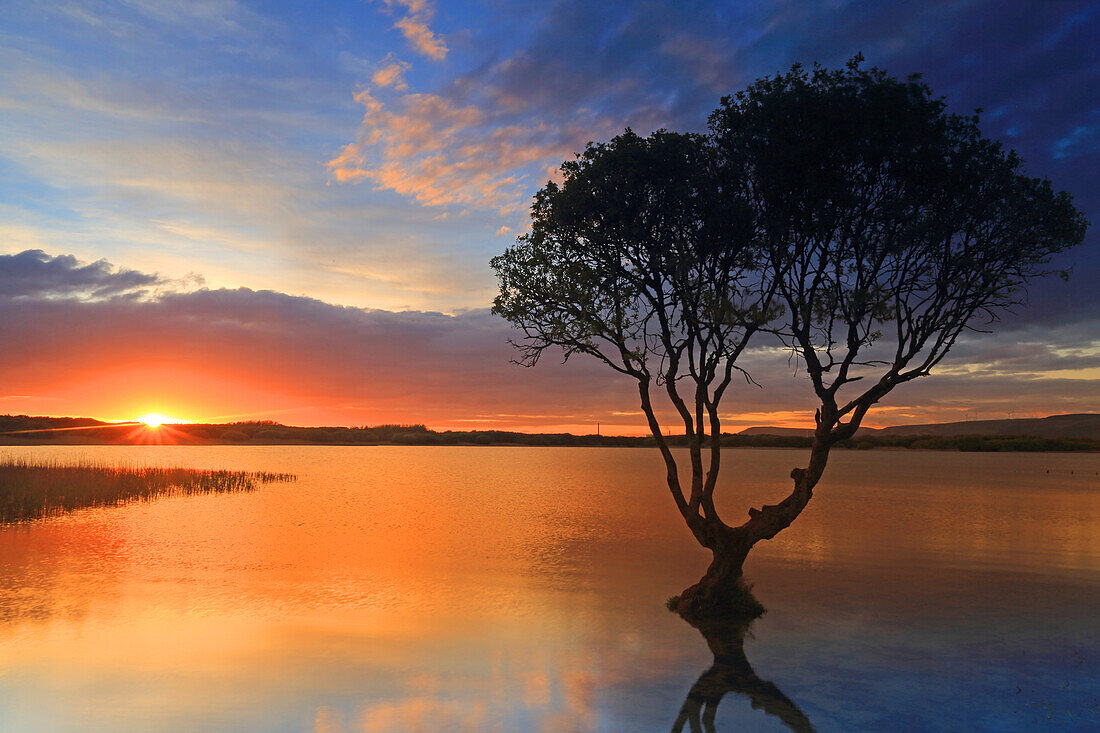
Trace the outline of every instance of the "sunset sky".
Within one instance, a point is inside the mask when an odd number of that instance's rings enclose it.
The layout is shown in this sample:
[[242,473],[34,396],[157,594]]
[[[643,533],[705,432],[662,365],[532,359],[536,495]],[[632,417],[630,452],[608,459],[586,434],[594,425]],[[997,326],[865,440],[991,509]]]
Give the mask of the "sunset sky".
[[[6,0],[0,11],[0,413],[86,416],[122,420],[153,412],[196,421],[267,419],[299,425],[422,422],[439,429],[493,428],[641,433],[645,427],[630,383],[586,360],[523,369],[510,363],[509,327],[487,311],[497,286],[487,263],[525,230],[530,197],[570,154],[623,128],[700,130],[721,96],[798,62],[837,66],[858,52],[896,76],[919,71],[955,112],[984,109],[982,130],[1020,152],[1031,175],[1050,177],[1094,223],[1100,220],[1100,9],[1096,2],[1015,0],[654,2],[358,0],[301,3],[143,0]],[[898,389],[867,423],[875,425],[1100,411],[1100,255],[1095,224],[1083,245],[1057,264],[1075,267],[1070,281],[1037,284],[1026,312],[959,344],[936,375]],[[746,385],[727,397],[726,427],[806,424],[813,414],[813,395],[782,354],[761,348],[744,361],[763,388]]]

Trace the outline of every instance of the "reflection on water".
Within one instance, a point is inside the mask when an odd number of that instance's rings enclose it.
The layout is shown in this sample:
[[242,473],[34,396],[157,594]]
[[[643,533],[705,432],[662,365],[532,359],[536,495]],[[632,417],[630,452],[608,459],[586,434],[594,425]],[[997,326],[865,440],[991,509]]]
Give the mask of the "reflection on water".
[[[746,569],[769,613],[719,655],[691,627],[663,609],[664,600],[700,575],[707,559],[682,528],[663,485],[659,458],[646,450],[462,447],[215,447],[0,448],[0,454],[294,473],[298,483],[265,486],[250,494],[172,498],[0,528],[0,729],[16,731],[364,731],[467,730],[620,731],[713,725],[715,730],[782,730],[805,718],[818,730],[1091,730],[1100,722],[1100,593],[1100,455],[999,455],[880,451],[838,454],[809,508],[789,531],[757,548]],[[724,459],[726,516],[780,497],[800,451],[739,449]]]
[[697,731],[716,732],[715,721],[719,704],[727,693],[747,696],[753,709],[775,717],[796,733],[813,733],[814,729],[806,715],[775,684],[759,679],[746,657],[744,649],[745,638],[754,620],[741,622],[727,621],[703,621],[696,625],[714,656],[714,663],[699,678],[690,690],[672,729],[674,733],[681,733],[686,723],[693,733]]

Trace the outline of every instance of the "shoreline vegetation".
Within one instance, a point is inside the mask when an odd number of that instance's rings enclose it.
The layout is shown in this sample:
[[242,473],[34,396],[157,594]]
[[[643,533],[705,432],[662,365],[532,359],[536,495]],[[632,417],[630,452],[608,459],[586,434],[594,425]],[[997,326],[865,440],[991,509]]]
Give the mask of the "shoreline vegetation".
[[[139,423],[106,423],[88,418],[61,418],[0,415],[0,445],[127,445],[144,444],[193,445],[497,445],[583,447],[653,447],[653,436],[576,435],[568,433],[527,433],[493,430],[435,431],[422,424],[391,424],[357,427],[293,427],[270,421],[254,421],[219,424],[177,424],[151,428]],[[990,421],[974,424],[989,434],[966,434],[965,424],[914,426],[914,434],[899,434],[901,427],[865,431],[836,445],[840,449],[862,450],[878,448],[980,452],[1071,452],[1100,450],[1100,415],[1061,415],[1041,419]],[[807,448],[812,442],[810,435],[766,433],[767,428],[752,428],[740,434],[722,433],[721,446],[733,448]],[[670,446],[687,445],[685,436],[668,436]],[[1028,427],[1033,433],[1011,433],[1011,429]],[[960,434],[943,434],[954,429]]]
[[116,465],[92,461],[66,462],[53,461],[38,463],[9,459],[0,461],[0,524],[56,516],[85,507],[116,506],[133,501],[180,495],[251,491],[259,484],[295,480],[293,475],[280,473]]

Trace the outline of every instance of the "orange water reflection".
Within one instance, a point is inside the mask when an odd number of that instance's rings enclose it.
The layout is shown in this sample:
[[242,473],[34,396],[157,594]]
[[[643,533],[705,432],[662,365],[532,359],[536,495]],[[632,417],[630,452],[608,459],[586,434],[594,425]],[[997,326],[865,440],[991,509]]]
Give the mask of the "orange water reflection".
[[[178,497],[0,529],[0,718],[10,730],[612,730],[671,727],[690,686],[714,660],[695,631],[664,610],[661,603],[700,574],[706,561],[676,521],[655,456],[638,449],[403,447],[163,447],[19,448],[8,453],[43,457],[78,456],[153,463],[296,473],[296,483],[266,485],[254,493]],[[999,621],[1009,598],[1022,627],[1048,641],[1058,628],[1086,624],[1100,574],[1098,456],[877,452],[839,453],[814,501],[790,532],[759,548],[748,569],[771,613],[754,628],[760,639],[748,653],[763,678],[773,680],[812,717],[843,716],[829,705],[836,692],[815,653],[848,665],[829,644],[842,640],[870,666],[898,628],[937,629],[922,643],[945,648]],[[729,454],[725,512],[776,499],[799,451],[745,450]],[[727,700],[721,713],[755,721],[751,711]],[[1035,620],[1058,614],[1048,627]]]

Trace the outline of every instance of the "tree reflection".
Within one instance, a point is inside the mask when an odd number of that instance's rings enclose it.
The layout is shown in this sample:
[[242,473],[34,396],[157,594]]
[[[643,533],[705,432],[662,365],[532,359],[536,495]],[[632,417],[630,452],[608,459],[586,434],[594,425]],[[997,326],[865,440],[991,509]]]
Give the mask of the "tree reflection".
[[702,634],[714,656],[714,664],[703,673],[691,688],[672,729],[673,733],[683,732],[686,723],[692,733],[716,733],[715,718],[719,704],[725,695],[732,692],[748,697],[753,708],[780,719],[790,730],[799,733],[813,732],[814,728],[804,713],[775,684],[759,679],[744,653],[744,642],[753,619],[741,621],[725,620],[689,621]]

